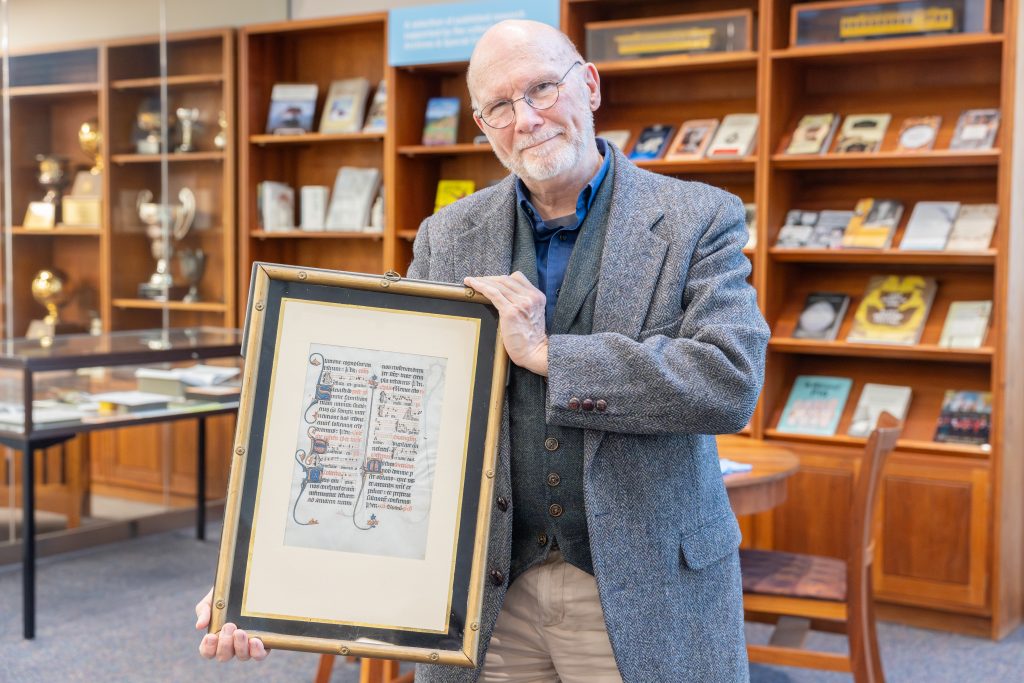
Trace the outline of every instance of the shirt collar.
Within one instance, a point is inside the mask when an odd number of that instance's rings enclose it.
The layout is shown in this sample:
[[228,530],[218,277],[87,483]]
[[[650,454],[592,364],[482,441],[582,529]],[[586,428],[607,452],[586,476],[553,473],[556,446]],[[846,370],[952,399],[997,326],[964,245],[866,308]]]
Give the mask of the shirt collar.
[[[599,152],[603,158],[603,162],[595,175],[581,191],[576,204],[577,228],[589,211],[599,187],[607,174],[610,164],[611,151],[603,138],[596,138],[596,144]],[[543,222],[534,208],[530,199],[529,190],[518,176],[515,183],[518,205],[522,207],[529,218],[535,230],[539,229],[538,224]]]

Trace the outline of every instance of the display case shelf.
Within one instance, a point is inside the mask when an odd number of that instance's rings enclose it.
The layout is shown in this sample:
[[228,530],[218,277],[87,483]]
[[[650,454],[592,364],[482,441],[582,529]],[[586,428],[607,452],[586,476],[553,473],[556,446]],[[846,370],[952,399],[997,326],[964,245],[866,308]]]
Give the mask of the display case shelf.
[[164,77],[153,77],[119,79],[111,81],[110,87],[114,90],[122,91],[131,90],[144,90],[160,87],[162,83],[166,82],[166,86],[170,89],[189,86],[202,86],[206,85],[219,87],[223,82],[225,77],[223,73],[205,73],[201,74],[189,74]]
[[101,235],[102,231],[100,226],[91,227],[83,226],[59,226],[52,228],[35,228],[19,226],[12,226],[11,233],[16,236],[51,237],[86,236],[93,236],[97,237]]
[[383,240],[383,233],[377,232],[310,231],[298,229],[282,231],[270,231],[256,230],[249,233],[253,237],[259,239],[298,239],[343,240]]
[[159,310],[165,309],[176,311],[208,312],[223,313],[227,311],[227,305],[221,302],[212,302],[200,301],[196,302],[174,301],[160,301],[145,299],[115,298],[113,302],[113,306],[120,309]]
[[100,83],[91,82],[89,83],[75,83],[20,86],[9,88],[10,98],[31,98],[81,94],[97,94],[102,88]]
[[111,155],[111,162],[117,164],[143,164],[158,163],[165,157],[170,162],[174,163],[181,162],[224,161],[225,153],[221,151],[199,151],[195,152],[172,152],[165,155],[159,154],[144,154],[128,153]]
[[927,59],[937,56],[944,57],[955,54],[995,53],[1001,50],[1004,40],[1003,34],[976,33],[968,34],[869,40],[855,42],[802,46],[797,46],[771,51],[771,60],[787,62],[808,62],[813,61],[862,63],[866,60],[877,61],[896,59]]
[[650,58],[594,62],[601,76],[624,76],[646,74],[653,74],[670,71],[707,70],[746,68],[756,68],[758,61],[758,53],[751,51],[742,51],[691,55],[673,55]]

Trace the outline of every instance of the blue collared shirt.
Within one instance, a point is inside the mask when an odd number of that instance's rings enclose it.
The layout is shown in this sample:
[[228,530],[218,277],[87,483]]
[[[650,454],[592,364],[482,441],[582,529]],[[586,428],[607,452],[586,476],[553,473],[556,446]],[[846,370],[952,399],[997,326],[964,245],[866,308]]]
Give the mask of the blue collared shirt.
[[575,242],[579,234],[579,229],[591,206],[598,189],[607,174],[610,163],[610,152],[604,140],[596,138],[598,150],[603,157],[603,163],[593,178],[581,191],[577,200],[575,214],[546,220],[542,219],[531,203],[528,190],[520,178],[515,181],[518,202],[531,222],[535,241],[539,289],[546,294],[546,306],[545,310],[546,326],[549,330],[553,322],[555,306]]

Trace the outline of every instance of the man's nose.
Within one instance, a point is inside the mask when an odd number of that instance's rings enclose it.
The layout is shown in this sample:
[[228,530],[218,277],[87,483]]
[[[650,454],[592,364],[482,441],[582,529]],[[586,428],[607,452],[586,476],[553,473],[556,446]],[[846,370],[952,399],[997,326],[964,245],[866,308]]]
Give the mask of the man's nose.
[[515,112],[516,116],[515,123],[517,131],[525,133],[532,131],[543,124],[544,120],[539,111],[528,104],[524,99],[512,105],[516,108]]

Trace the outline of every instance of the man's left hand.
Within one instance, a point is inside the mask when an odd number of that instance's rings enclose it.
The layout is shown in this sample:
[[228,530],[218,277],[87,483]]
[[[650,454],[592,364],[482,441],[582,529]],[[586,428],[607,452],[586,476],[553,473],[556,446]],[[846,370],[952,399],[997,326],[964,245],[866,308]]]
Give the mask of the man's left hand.
[[465,284],[488,298],[497,309],[499,313],[503,343],[512,362],[539,375],[548,376],[548,340],[545,330],[545,310],[546,298],[543,292],[534,287],[522,273],[518,271],[508,276],[468,277],[463,280]]

